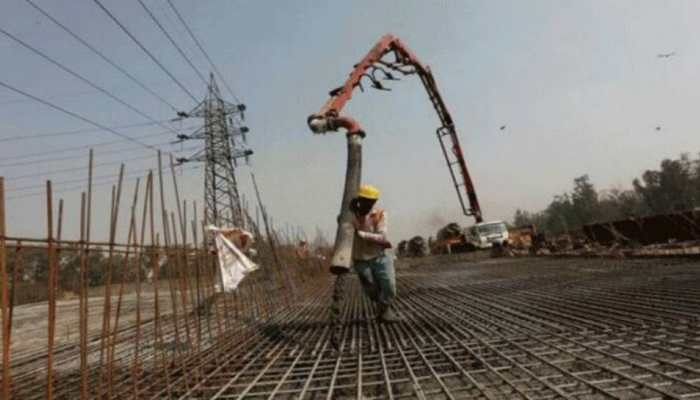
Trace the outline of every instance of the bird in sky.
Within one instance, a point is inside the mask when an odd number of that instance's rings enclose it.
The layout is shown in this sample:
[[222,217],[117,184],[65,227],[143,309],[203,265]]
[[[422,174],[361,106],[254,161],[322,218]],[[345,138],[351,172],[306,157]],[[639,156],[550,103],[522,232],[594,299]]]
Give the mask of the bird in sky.
[[657,55],[658,58],[669,58],[675,55],[675,50],[674,52],[666,53],[662,53]]
[[504,131],[506,127],[506,125],[501,125],[499,129],[502,131]]
[[662,130],[661,129],[661,126],[656,126],[655,130],[658,131]]

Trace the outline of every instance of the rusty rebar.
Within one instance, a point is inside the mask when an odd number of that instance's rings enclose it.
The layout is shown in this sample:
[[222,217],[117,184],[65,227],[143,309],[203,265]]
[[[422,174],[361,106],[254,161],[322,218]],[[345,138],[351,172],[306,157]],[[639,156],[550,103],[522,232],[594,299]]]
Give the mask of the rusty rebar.
[[154,336],[153,340],[160,360],[160,369],[163,373],[167,389],[168,396],[171,397],[169,364],[165,356],[165,349],[163,343],[163,339],[160,315],[159,278],[160,258],[159,241],[158,236],[155,232],[154,192],[154,182],[152,170],[149,174],[152,177],[149,180],[149,202],[148,206],[149,210],[149,228],[151,248],[150,258],[153,275],[152,279],[154,295],[154,319],[155,323]]
[[[171,301],[172,313],[171,317],[175,328],[175,360],[180,364],[179,366],[184,369],[181,361],[183,358],[180,331],[179,315],[178,310],[176,290],[173,283],[173,273],[176,269],[177,258],[173,252],[171,246],[170,227],[170,223],[166,206],[163,176],[162,155],[158,150],[158,170],[159,192],[161,207],[161,215],[163,231],[163,235],[166,251],[166,255],[168,262],[168,274],[167,278]],[[185,325],[186,336],[189,337],[189,327]],[[189,375],[184,381],[187,386]]]
[[[109,228],[109,241],[107,267],[107,274],[104,293],[104,300],[102,330],[100,344],[100,358],[98,392],[99,397],[103,396],[103,387],[106,374],[107,376],[107,398],[112,399],[112,384],[109,367],[105,368],[105,364],[109,364],[109,360],[105,363],[105,351],[110,348],[111,306],[111,289],[113,270],[114,254],[114,247],[116,240],[117,227],[124,174],[124,164],[121,164],[117,186],[112,188],[112,199],[110,211]],[[106,357],[109,358],[109,352]]]
[[[120,282],[115,316],[114,327],[110,335],[111,346],[108,351],[108,380],[111,384],[113,380],[114,360],[114,354],[118,340],[119,330],[119,321],[121,312],[125,281],[128,277],[130,254],[130,247],[127,245],[126,252],[123,259],[122,272],[122,277]],[[136,207],[138,203],[138,198],[140,183],[140,179],[137,179],[134,190],[133,198],[130,210],[130,222],[127,237],[127,244],[138,243],[136,221]],[[138,252],[138,247],[133,251]]]
[[275,238],[273,225],[267,213],[266,208],[263,203],[254,173],[251,173],[251,178],[265,228],[266,238],[272,255],[273,261],[280,278],[282,286],[285,287],[286,291],[293,294],[295,290],[287,269],[281,261],[280,258]]
[[87,188],[87,196],[84,191],[81,195],[80,257],[80,320],[79,324],[80,336],[80,396],[81,400],[86,400],[90,395],[88,376],[89,371],[87,353],[89,302],[87,294],[88,284],[87,280],[88,268],[88,262],[90,254],[91,225],[92,207],[93,181],[94,159],[94,151],[91,147],[89,151]]
[[5,237],[6,233],[5,212],[5,200],[4,177],[0,177],[0,281],[1,296],[3,339],[3,370],[2,374],[3,378],[2,390],[4,399],[10,399],[11,393],[11,367],[10,363],[11,339],[11,317],[9,313],[8,286],[8,279],[6,259],[6,242]]
[[55,312],[56,306],[55,302],[56,298],[54,282],[54,273],[56,268],[55,251],[53,243],[53,206],[51,181],[46,181],[47,229],[47,239],[48,245],[47,249],[48,255],[48,277],[47,281],[48,291],[48,332],[47,355],[47,364],[46,377],[47,381],[46,392],[46,398],[49,400],[53,399],[53,350],[55,334]]
[[86,193],[82,191],[81,196],[80,221],[80,241],[84,243],[80,246],[79,255],[79,309],[80,363],[80,396],[81,400],[85,400],[89,397],[88,378],[87,345],[88,313],[87,282],[87,273],[89,250],[89,245],[87,224]]
[[[140,368],[141,332],[141,289],[141,272],[142,258],[144,251],[137,246],[137,254],[135,263],[136,277],[136,323],[135,321],[136,328],[133,359],[132,364],[131,375],[133,386],[133,399],[139,398],[138,375]],[[141,245],[145,245],[145,238],[147,222],[148,203],[150,194],[149,189],[152,184],[152,173],[147,174],[144,197],[142,209],[142,215],[140,229],[140,235],[137,244]]]

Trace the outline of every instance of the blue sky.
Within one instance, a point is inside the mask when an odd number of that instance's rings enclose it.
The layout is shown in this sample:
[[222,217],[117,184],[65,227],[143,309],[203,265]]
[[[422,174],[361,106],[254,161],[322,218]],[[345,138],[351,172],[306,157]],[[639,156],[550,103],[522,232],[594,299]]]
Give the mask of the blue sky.
[[[626,187],[642,170],[656,167],[661,159],[700,150],[696,107],[700,96],[698,28],[691,18],[699,13],[700,3],[692,1],[228,1],[174,1],[239,97],[246,103],[250,145],[256,151],[251,167],[237,170],[243,192],[251,199],[249,172],[255,171],[268,207],[278,225],[302,226],[310,235],[317,226],[331,234],[339,205],[346,154],[343,135],[312,136],[305,119],[326,101],[328,91],[342,83],[352,67],[385,32],[399,36],[432,70],[455,120],[486,219],[509,219],[517,207],[535,210],[545,207],[554,195],[569,189],[573,178],[587,172],[599,188]],[[394,82],[392,92],[357,93],[345,111],[361,120],[366,128],[364,180],[382,188],[384,206],[390,212],[390,234],[395,241],[416,233],[426,235],[448,221],[470,222],[461,213],[434,134],[438,121],[417,79]],[[0,15],[0,27],[22,38],[156,119],[171,119],[173,111],[111,68],[21,0],[7,0]],[[7,39],[0,36],[1,80],[109,126],[136,124],[148,121]],[[89,0],[59,1],[33,0],[182,110],[190,110],[195,104]],[[86,128],[86,124],[0,88],[0,138]],[[136,1],[102,1],[196,96],[204,95],[204,85],[154,25]],[[0,174],[7,178],[8,197],[35,192],[47,177],[55,180],[56,189],[77,185],[63,182],[85,177],[86,171],[49,172],[86,166],[86,152],[71,152],[76,158],[48,163],[0,167]],[[18,141],[0,141],[0,165],[13,162],[8,157],[119,140],[108,132],[87,133]],[[37,196],[8,199],[9,234],[38,236],[45,233],[44,199]],[[155,159],[127,142],[97,147],[98,177],[116,173],[119,160],[127,161],[127,173],[153,167]],[[208,72],[206,61],[187,37],[164,0],[145,1],[202,71]],[[168,146],[171,136],[155,125],[121,130],[169,150],[184,150],[196,144]],[[202,203],[202,169],[191,169],[180,174],[183,197]],[[106,237],[109,186],[101,186],[96,195],[95,230],[97,237]],[[66,234],[76,235],[79,191],[60,193],[66,202]],[[657,53],[674,52],[674,58],[656,58]],[[130,199],[133,181],[129,181],[124,199]],[[186,121],[182,127],[195,126],[198,121]]]

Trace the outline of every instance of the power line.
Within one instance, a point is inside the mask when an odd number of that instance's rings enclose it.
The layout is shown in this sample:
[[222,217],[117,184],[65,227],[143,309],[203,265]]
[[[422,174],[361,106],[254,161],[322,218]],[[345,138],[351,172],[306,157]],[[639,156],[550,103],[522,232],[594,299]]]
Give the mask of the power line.
[[163,25],[168,27],[172,36],[175,36],[174,31],[177,35],[177,40],[181,47],[186,50],[188,54],[195,60],[194,54],[199,55],[198,50],[195,49],[189,37],[180,23],[175,20],[175,17],[172,12],[165,3],[165,1],[150,2],[152,10],[155,5],[158,9],[160,21],[167,20],[167,24],[163,22]]
[[[7,192],[18,192],[33,189],[39,189],[45,187],[44,183],[39,184],[34,184],[28,185],[9,188],[5,188]],[[84,176],[79,178],[76,178],[57,181],[52,181],[53,184],[57,185],[61,184],[81,182],[85,180]],[[108,178],[112,178],[116,175],[113,173],[93,177],[94,180],[98,180]],[[132,175],[140,173],[147,172],[154,168],[143,168],[145,169],[136,170],[129,173],[126,175]]]
[[73,112],[40,98],[12,86],[0,80],[0,86],[4,87],[7,89],[32,99],[49,107],[81,120],[102,130],[106,131],[130,141],[151,149],[156,150],[158,149],[153,146],[149,145],[139,140],[119,132],[113,129],[93,121],[83,116]]
[[[104,147],[122,143],[124,140],[116,140],[114,141],[100,142],[92,144],[62,148],[46,151],[27,153],[11,156],[3,156],[3,160],[14,160],[30,158],[50,154],[55,154],[88,149],[98,147]],[[137,136],[134,138],[143,138],[167,135],[171,134],[170,131],[162,131]],[[157,146],[161,144],[154,144]]]
[[[0,164],[0,168],[14,167],[18,166],[31,165],[43,164],[47,163],[73,160],[77,159],[75,155],[67,156],[48,158],[35,160],[14,162],[8,163]],[[142,146],[136,147],[131,147],[120,149],[111,150],[109,153],[110,155],[122,153],[127,151],[131,152],[139,150],[144,150]],[[172,144],[171,142],[162,142],[154,144],[154,146],[164,146]],[[43,154],[52,154],[56,152],[47,152]],[[144,149],[147,150],[151,149]]]
[[[44,182],[40,184],[34,184],[22,186],[6,188],[6,192],[11,193],[22,192],[28,190],[35,189],[39,189],[45,186]],[[52,183],[56,185],[63,184],[81,182],[85,181],[85,177],[77,178],[59,181],[52,181]],[[99,180],[107,178],[113,178],[115,174],[111,172],[111,174],[93,177],[94,180]]]
[[150,17],[155,24],[168,39],[172,45],[176,48],[179,53],[202,81],[206,86],[208,83],[205,78],[201,73],[195,66],[189,58],[180,47],[154,15],[151,11],[142,0],[138,0],[138,1]]
[[211,66],[218,78],[221,80],[228,91],[238,104],[240,102],[239,98],[235,94],[206,51],[200,42],[194,34],[171,0],[167,0],[169,5],[185,28],[189,35],[203,54]]
[[[61,173],[70,172],[81,171],[85,169],[85,167],[72,167],[70,168],[65,168],[56,170],[37,172],[28,174],[13,176],[4,179],[6,182],[10,182],[30,178],[35,178],[39,176],[52,175],[63,174]],[[94,164],[95,167],[99,167],[107,165],[115,165],[124,163],[129,161],[133,161],[146,160],[157,155],[151,153],[150,155],[135,157],[124,159],[99,163]],[[194,147],[190,147],[192,148],[183,149],[177,152],[191,151],[194,150]]]
[[[6,36],[32,52],[48,61],[67,73],[106,95],[115,101],[123,105],[148,120],[152,122],[158,123],[155,119],[144,113],[127,102],[116,96],[107,90],[89,80],[46,54],[25,42],[0,27],[0,32]],[[166,125],[160,125],[165,129],[170,129]],[[178,132],[172,131],[176,134]]]
[[122,23],[98,0],[93,0],[121,29],[124,33],[144,51],[151,59],[155,63],[170,77],[170,79],[174,81],[195,103],[199,102],[197,98],[154,56]]
[[[94,94],[94,90],[86,90],[77,92],[58,93],[63,99],[68,97],[72,98],[88,94]],[[23,98],[11,98],[9,99],[0,100],[0,105],[13,104],[17,104],[22,103],[31,102],[31,100]]]
[[[31,135],[12,136],[4,138],[0,138],[0,142],[17,141],[22,140],[37,139],[49,137],[62,136],[86,133],[101,131],[103,129],[85,128],[83,129],[73,130],[43,133]],[[156,123],[153,122],[114,126],[110,129],[129,129],[139,127],[150,126],[162,123],[163,122],[171,122],[168,120],[163,120]],[[173,129],[169,128],[166,132],[171,134]]]
[[[5,181],[15,181],[30,178],[41,176],[50,175],[54,175],[67,172],[73,172],[87,169],[89,167],[83,166],[79,167],[75,167],[39,172],[5,178]],[[99,166],[112,165],[133,161],[143,160],[151,158],[156,156],[156,153],[148,155],[135,157],[106,162],[98,163],[94,164],[95,167]],[[191,147],[177,151],[178,152],[182,152],[191,151],[195,149],[195,147]]]
[[171,108],[173,111],[178,112],[179,110],[164,98],[148,87],[134,76],[104,54],[70,29],[52,16],[46,11],[37,5],[31,0],[24,0],[38,11],[78,41],[124,75],[143,89]]
[[[87,95],[94,95],[95,91],[94,89],[87,89],[85,90],[76,91],[60,92],[52,92],[51,95],[52,97],[61,98],[76,98],[81,97]],[[31,102],[32,101],[27,99],[21,98],[10,98],[0,100],[0,105],[11,104],[16,104],[20,103]],[[114,91],[125,88],[129,83],[120,84],[116,85],[111,85],[110,88]],[[163,81],[154,81],[152,86],[163,86]],[[170,84],[169,79],[166,84]]]
[[[40,191],[14,196],[10,196],[5,199],[10,200],[21,199],[45,195],[45,191]],[[82,185],[58,189],[53,191],[53,194],[62,193],[67,193],[76,191],[81,190],[85,190],[85,184]],[[99,183],[93,183],[93,187],[98,187],[116,183],[115,179]],[[203,168],[200,166],[196,166],[188,168],[184,168],[180,166],[180,172],[189,171]],[[134,181],[142,177],[140,176],[129,179],[124,180],[127,181]],[[111,177],[114,178],[118,176],[118,174],[116,174]],[[46,187],[43,183],[41,187]],[[145,171],[149,171],[153,169],[149,169]]]
[[[56,170],[32,173],[5,178],[5,181],[15,181],[35,177],[49,175],[54,175],[67,172],[71,172],[83,170],[87,169],[86,165],[79,167],[74,167]],[[148,159],[156,156],[154,154],[148,154],[150,155],[134,157],[126,159],[122,159],[113,161],[98,163],[94,164],[95,167],[99,166],[112,165],[124,163],[130,161],[134,161]]]

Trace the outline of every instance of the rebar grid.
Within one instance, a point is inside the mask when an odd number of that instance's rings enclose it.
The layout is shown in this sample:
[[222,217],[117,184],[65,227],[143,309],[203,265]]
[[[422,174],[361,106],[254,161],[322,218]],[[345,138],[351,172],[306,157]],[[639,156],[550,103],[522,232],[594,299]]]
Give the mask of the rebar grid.
[[[277,313],[287,313],[297,308],[299,299],[314,296],[329,278],[319,257],[298,258],[289,240],[279,244],[278,233],[268,223],[262,200],[257,197],[265,219],[266,237],[262,237],[256,224],[250,221],[258,241],[256,259],[261,268],[243,281],[233,293],[222,293],[215,253],[206,244],[206,221],[198,220],[196,203],[192,203],[193,219],[187,219],[187,201],[180,201],[173,159],[170,160],[177,214],[166,209],[162,161],[159,152],[157,175],[149,171],[143,193],[138,178],[134,187],[125,242],[116,242],[123,188],[124,164],[120,168],[118,184],[112,187],[109,215],[109,239],[106,243],[91,240],[91,214],[93,155],[91,150],[88,172],[87,191],[82,193],[78,220],[79,238],[63,238],[64,203],[61,198],[55,211],[51,181],[46,184],[46,238],[21,238],[8,235],[5,225],[4,179],[0,176],[0,295],[2,358],[1,399],[98,399],[170,397],[178,390],[188,390],[202,380],[220,360],[218,353],[206,353],[209,348],[224,349],[227,344],[244,345],[261,324]],[[156,226],[157,209],[160,213],[161,229]],[[154,206],[156,196],[160,201],[160,210]]]
[[205,357],[219,356],[219,361],[203,367],[203,380],[186,390],[175,380],[173,397],[184,399],[266,398],[447,399],[470,398],[499,399],[689,399],[700,398],[700,332],[698,328],[700,305],[700,271],[695,261],[580,259],[530,259],[492,260],[470,265],[432,266],[398,272],[399,295],[396,306],[404,321],[394,325],[376,324],[373,307],[361,293],[356,280],[351,278],[346,292],[352,293],[343,305],[340,351],[336,352],[329,343],[330,329],[327,318],[329,292],[309,300],[290,313],[283,313],[252,332],[250,341],[211,348]]

